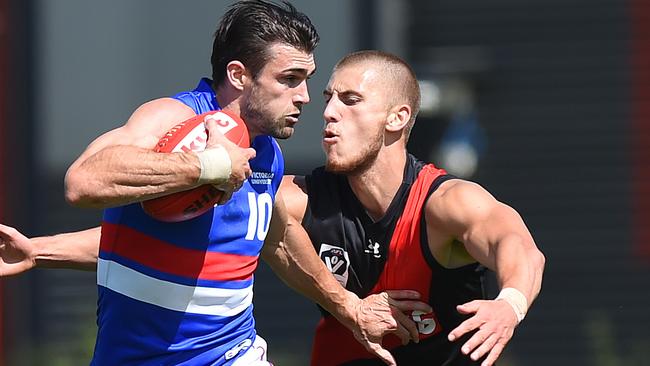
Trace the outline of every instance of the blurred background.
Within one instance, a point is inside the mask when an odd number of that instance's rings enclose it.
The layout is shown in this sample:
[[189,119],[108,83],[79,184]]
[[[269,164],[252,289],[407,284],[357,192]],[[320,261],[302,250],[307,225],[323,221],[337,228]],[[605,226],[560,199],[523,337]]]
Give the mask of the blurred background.
[[[547,260],[543,291],[503,355],[500,365],[647,365],[650,354],[650,142],[650,3],[643,0],[358,0],[292,1],[312,19],[323,39],[316,53],[318,71],[310,86],[312,100],[293,139],[282,142],[288,173],[302,174],[321,164],[322,92],[335,61],[353,49],[380,49],[400,55],[414,67],[423,88],[423,107],[410,142],[410,150],[421,159],[432,161],[456,174],[481,183],[499,199],[519,209]],[[0,220],[32,236],[82,229],[98,225],[101,212],[71,208],[63,201],[62,182],[67,167],[97,135],[123,124],[133,110],[142,102],[193,88],[201,76],[209,76],[212,33],[230,1],[114,0],[0,0]],[[42,269],[0,281],[0,365],[88,365],[94,344],[96,297],[95,273]],[[314,305],[287,289],[263,263],[256,274],[255,309],[259,331],[270,343],[270,358],[278,365],[308,365],[311,333],[319,317]]]

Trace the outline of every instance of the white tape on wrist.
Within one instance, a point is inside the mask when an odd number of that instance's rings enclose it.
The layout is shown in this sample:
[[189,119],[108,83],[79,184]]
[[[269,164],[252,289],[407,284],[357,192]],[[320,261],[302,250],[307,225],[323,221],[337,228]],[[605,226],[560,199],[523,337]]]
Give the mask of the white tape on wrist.
[[223,146],[218,145],[207,150],[201,151],[196,153],[200,162],[201,170],[198,183],[203,184],[220,184],[229,180],[231,172],[231,160],[227,151]]
[[528,304],[525,295],[518,290],[514,288],[508,287],[510,288],[503,288],[498,295],[495,300],[499,300],[502,299],[509,303],[513,309],[517,317],[519,323],[523,320],[527,312],[528,308]]

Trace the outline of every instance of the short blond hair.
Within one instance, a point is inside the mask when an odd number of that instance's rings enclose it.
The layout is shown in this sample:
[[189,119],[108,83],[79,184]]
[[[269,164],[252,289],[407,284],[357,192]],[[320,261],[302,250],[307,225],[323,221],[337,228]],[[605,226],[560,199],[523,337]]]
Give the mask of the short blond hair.
[[412,68],[403,60],[397,56],[386,52],[375,50],[363,50],[348,54],[340,60],[335,66],[333,71],[335,72],[339,69],[348,66],[357,65],[361,63],[370,63],[378,68],[382,76],[386,77],[388,82],[392,87],[387,92],[393,93],[387,98],[391,103],[390,108],[399,104],[408,104],[411,108],[411,117],[405,128],[405,135],[407,141],[415,121],[420,108],[420,90],[418,81]]

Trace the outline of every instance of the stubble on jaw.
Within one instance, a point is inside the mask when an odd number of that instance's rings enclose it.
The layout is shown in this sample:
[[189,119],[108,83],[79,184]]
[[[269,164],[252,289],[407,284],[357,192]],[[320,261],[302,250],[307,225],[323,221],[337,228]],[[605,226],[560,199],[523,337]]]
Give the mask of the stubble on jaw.
[[244,122],[251,121],[258,121],[258,125],[256,126],[260,131],[260,135],[269,135],[275,138],[282,139],[287,139],[293,135],[294,128],[288,126],[283,117],[278,118],[269,114],[271,113],[267,111],[264,103],[260,101],[256,93],[255,89],[253,89],[241,112]]
[[337,161],[332,161],[326,151],[326,161],[325,170],[331,173],[349,175],[357,175],[367,170],[375,161],[384,142],[384,134],[380,131],[369,143],[362,145],[362,150],[355,154],[357,156],[347,162]]

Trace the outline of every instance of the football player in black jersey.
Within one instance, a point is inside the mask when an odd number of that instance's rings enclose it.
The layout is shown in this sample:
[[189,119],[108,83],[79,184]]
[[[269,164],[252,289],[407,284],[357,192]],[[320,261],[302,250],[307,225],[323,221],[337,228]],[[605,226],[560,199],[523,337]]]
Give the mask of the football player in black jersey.
[[[419,161],[407,152],[406,145],[419,108],[419,88],[414,74],[405,62],[392,55],[376,51],[362,51],[344,57],[337,65],[324,92],[325,100],[323,143],[327,163],[307,177],[285,177],[281,189],[292,217],[306,228],[317,252],[342,284],[361,297],[396,288],[410,288],[418,291],[433,308],[431,313],[412,312],[411,317],[419,324],[420,342],[401,346],[396,341],[384,340],[401,365],[493,365],[540,291],[545,260],[519,214],[512,208],[496,199],[478,184],[452,177],[443,170]],[[316,334],[311,365],[367,365],[369,355],[353,342],[346,342],[346,330],[325,314]],[[484,267],[495,271],[501,292],[495,299],[484,299],[482,276]],[[289,224],[288,235],[299,230]]]

